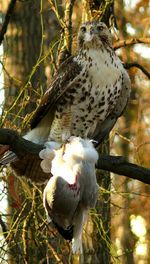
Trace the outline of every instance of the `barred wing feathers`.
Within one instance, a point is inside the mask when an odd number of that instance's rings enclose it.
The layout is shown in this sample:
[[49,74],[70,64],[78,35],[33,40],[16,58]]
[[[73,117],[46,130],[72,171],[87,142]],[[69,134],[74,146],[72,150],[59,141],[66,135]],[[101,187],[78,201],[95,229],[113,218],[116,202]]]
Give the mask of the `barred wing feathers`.
[[31,122],[31,129],[35,128],[38,124],[49,111],[53,111],[55,108],[56,104],[60,98],[62,98],[65,92],[69,89],[72,84],[76,79],[77,75],[78,76],[82,69],[80,65],[74,60],[74,56],[71,56],[61,65],[52,82],[48,89],[44,95],[38,108]]

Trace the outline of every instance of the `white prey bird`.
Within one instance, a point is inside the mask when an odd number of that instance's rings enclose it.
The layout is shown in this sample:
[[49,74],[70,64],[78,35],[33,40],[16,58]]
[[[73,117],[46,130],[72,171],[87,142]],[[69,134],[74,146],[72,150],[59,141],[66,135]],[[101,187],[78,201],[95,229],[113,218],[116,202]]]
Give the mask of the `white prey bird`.
[[[64,238],[68,240],[72,240],[72,249],[73,253],[82,253],[82,236],[83,226],[86,220],[89,209],[95,206],[97,200],[99,187],[97,183],[95,171],[95,165],[98,159],[98,154],[93,146],[92,141],[83,139],[79,137],[70,137],[67,143],[57,150],[53,150],[55,153],[54,159],[52,161],[51,166],[51,170],[52,176],[48,182],[44,190],[43,198],[44,206],[46,211],[47,217],[49,222],[52,221],[59,232]],[[45,154],[48,153],[45,148]],[[42,153],[43,157],[44,155],[43,151]],[[47,162],[44,164],[47,166]]]

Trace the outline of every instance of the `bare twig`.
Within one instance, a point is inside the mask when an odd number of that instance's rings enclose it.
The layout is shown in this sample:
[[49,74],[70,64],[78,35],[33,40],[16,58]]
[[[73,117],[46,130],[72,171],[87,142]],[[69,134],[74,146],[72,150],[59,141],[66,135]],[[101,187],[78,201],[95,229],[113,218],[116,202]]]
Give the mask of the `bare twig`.
[[53,246],[49,243],[48,242],[48,247],[51,252],[55,258],[57,262],[57,263],[62,264],[63,264],[63,262],[60,258]]
[[72,39],[72,16],[74,4],[75,0],[70,0],[66,2],[65,10],[64,11],[64,22],[65,26],[63,28],[62,38],[63,40],[63,44],[59,52],[59,57],[58,64],[61,64],[67,58],[71,55]]
[[131,63],[125,63],[125,68],[128,69],[129,69],[133,67],[139,68],[150,80],[150,73],[141,65],[135,62]]
[[15,7],[15,5],[17,0],[11,0],[11,1],[8,7],[5,17],[5,19],[0,32],[0,46],[4,38],[4,36],[7,30],[10,19]]
[[[0,144],[9,144],[11,148],[14,152],[19,158],[19,162],[13,167],[17,172],[18,166],[20,170],[18,170],[21,174],[22,170],[25,176],[33,181],[37,182],[43,182],[47,179],[49,179],[49,174],[43,173],[39,165],[40,164],[40,160],[38,155],[43,146],[31,142],[23,138],[17,134],[17,132],[7,129],[0,129]],[[121,157],[106,155],[100,155],[98,163],[96,168],[100,169],[116,173],[116,174],[126,176],[130,178],[138,180],[145,183],[150,184],[150,169],[139,166],[126,161],[125,158]],[[25,168],[20,168],[25,165]],[[34,166],[32,165],[34,161]]]
[[74,4],[75,0],[69,0],[68,2],[67,0],[65,11],[65,16],[64,18],[66,27],[65,28],[65,43],[66,47],[70,54],[71,54],[72,38],[72,16]]
[[49,4],[50,4],[50,8],[52,9],[56,16],[61,27],[62,28],[66,27],[65,26],[65,24],[62,18],[61,17],[60,13],[59,12],[58,6],[56,1],[53,2],[52,0],[48,0]]
[[133,39],[121,40],[120,40],[114,43],[113,46],[115,50],[120,48],[123,47],[135,44],[139,44],[141,43],[146,44],[150,44],[150,38],[131,38]]

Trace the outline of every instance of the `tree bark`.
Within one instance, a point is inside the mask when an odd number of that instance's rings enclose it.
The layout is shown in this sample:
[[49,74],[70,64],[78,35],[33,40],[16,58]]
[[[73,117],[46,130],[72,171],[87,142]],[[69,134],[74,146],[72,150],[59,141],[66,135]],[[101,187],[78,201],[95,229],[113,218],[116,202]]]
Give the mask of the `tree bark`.
[[[1,121],[1,126],[7,127],[11,127],[23,133],[29,129],[29,114],[37,107],[38,101],[45,90],[46,86],[45,67],[43,59],[45,47],[50,41],[56,37],[57,32],[56,28],[58,24],[55,17],[49,7],[48,3],[39,0],[19,1],[11,1],[12,3],[17,2],[10,11],[10,5],[7,11],[9,1],[3,0],[2,2],[3,14],[6,15],[2,29],[1,35],[3,39],[4,55],[3,67],[4,71],[5,95],[5,101],[3,115]],[[39,263],[47,255],[47,248],[44,244],[44,240],[38,232],[37,225],[36,207],[42,203],[39,193],[35,191],[33,185],[24,179],[17,179],[12,173],[7,170],[7,180],[5,176],[5,181],[7,181],[8,187],[9,212],[11,216],[8,220],[8,231],[6,240],[8,244],[7,253],[9,252],[9,263]],[[28,161],[24,164],[24,168],[30,174],[34,165],[32,163],[33,151]],[[37,245],[36,241],[36,237],[42,242]],[[40,171],[39,161],[37,161],[38,165],[38,171]],[[36,174],[36,167],[34,171],[37,178],[39,173]],[[43,29],[46,25],[46,30]],[[38,213],[41,213],[39,208]],[[13,136],[12,145],[14,139]],[[43,216],[43,208],[42,213]]]

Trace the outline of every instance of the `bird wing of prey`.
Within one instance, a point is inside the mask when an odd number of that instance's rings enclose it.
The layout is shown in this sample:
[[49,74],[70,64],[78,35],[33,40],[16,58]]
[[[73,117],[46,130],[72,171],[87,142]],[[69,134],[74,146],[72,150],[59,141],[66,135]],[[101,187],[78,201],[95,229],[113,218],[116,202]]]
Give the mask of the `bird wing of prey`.
[[71,88],[73,84],[77,81],[76,79],[81,71],[83,69],[82,68],[74,58],[74,56],[71,56],[60,65],[60,67],[56,73],[52,82],[48,88],[42,99],[40,104],[31,121],[31,129],[35,128],[50,110],[53,115],[53,110],[54,110],[59,99],[61,99],[66,91]]

